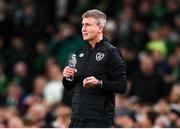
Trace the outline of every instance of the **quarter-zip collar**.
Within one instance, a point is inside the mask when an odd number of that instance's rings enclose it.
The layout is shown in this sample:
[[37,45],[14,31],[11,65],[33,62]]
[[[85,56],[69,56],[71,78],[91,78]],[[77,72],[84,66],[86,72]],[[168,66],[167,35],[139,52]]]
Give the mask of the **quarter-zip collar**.
[[104,38],[98,42],[97,41],[94,48],[92,48],[92,46],[87,42],[89,48],[94,49],[96,49],[102,46],[105,42],[105,41],[109,41],[108,40],[106,37],[102,37]]

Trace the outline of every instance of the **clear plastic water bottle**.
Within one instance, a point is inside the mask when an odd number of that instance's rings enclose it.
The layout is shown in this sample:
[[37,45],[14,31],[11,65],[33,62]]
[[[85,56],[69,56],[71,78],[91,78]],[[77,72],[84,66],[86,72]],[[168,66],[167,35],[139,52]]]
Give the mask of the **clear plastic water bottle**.
[[[68,62],[68,66],[74,69],[75,69],[76,63],[77,63],[76,54],[72,54],[69,59]],[[66,77],[66,80],[71,81],[75,80],[74,79],[74,76],[69,76],[71,77]]]

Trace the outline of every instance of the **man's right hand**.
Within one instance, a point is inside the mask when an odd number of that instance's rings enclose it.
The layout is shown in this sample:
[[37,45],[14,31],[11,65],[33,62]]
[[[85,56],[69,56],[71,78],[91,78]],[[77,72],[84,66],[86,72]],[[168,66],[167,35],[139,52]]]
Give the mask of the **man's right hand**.
[[76,71],[77,70],[68,66],[66,66],[63,71],[63,77],[67,77],[74,76],[74,74]]

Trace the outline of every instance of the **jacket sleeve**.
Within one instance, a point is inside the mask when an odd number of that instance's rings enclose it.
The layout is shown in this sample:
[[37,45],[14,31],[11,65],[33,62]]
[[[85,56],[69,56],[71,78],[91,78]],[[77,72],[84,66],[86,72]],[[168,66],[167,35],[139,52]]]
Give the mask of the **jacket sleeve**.
[[125,63],[122,58],[120,51],[117,49],[112,49],[109,53],[109,58],[107,66],[108,72],[110,79],[111,80],[102,80],[103,84],[102,82],[102,88],[101,86],[102,90],[104,90],[110,92],[121,93],[125,93],[125,92],[127,88],[127,84],[126,69]]
[[74,81],[67,81],[65,77],[64,76],[62,82],[64,87],[66,90],[70,90],[74,88],[75,84],[74,86]]

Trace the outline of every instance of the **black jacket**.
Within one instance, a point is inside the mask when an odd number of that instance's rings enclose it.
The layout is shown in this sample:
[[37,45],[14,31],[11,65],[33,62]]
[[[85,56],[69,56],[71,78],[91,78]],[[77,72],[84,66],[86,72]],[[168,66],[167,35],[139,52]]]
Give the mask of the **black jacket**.
[[[69,90],[73,88],[74,88],[74,93],[72,101],[72,119],[82,120],[87,121],[97,121],[97,120],[106,122],[113,121],[114,114],[115,98],[115,94],[113,93],[124,93],[126,90],[126,79],[125,64],[119,51],[119,50],[111,45],[106,38],[102,38],[104,39],[97,43],[95,47],[93,49],[88,43],[84,46],[76,53],[77,57],[77,66],[76,64],[77,73],[75,74],[74,81],[70,82],[63,78],[63,84],[65,88],[65,89]],[[86,88],[83,87],[83,79],[89,76],[93,76],[98,79],[103,81],[103,83],[102,87]]]

